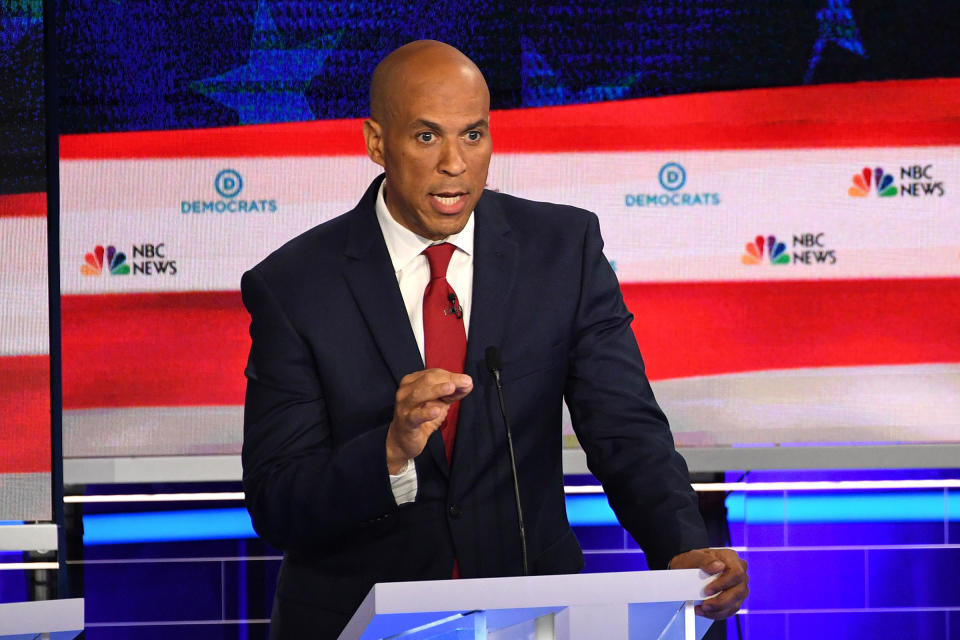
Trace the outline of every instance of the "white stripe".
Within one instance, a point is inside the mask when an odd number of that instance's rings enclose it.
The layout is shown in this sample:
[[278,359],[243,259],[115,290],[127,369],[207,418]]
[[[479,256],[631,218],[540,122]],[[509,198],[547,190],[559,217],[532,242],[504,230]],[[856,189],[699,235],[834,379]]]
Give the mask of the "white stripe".
[[154,558],[121,558],[90,560],[67,560],[66,565],[142,564],[189,563],[205,562],[209,563],[218,562],[265,562],[282,561],[283,555],[274,556],[235,556],[213,557],[197,557],[175,558],[168,557]]
[[40,355],[49,353],[48,285],[47,272],[47,228],[45,218],[25,217],[0,218],[0,302],[0,356],[23,355]]
[[26,562],[24,563],[0,563],[0,570],[56,570],[60,568],[57,562]]
[[[906,457],[905,444],[869,446],[873,443],[957,443],[956,426],[960,418],[960,363],[780,369],[658,380],[651,383],[657,399],[669,418],[674,440],[692,470],[745,469],[768,468],[775,459],[774,468],[858,468],[951,467],[958,457],[944,448],[931,447],[920,456]],[[565,461],[565,473],[585,473],[585,459],[574,459],[570,453],[571,461]],[[569,414],[563,411],[563,434],[574,435]],[[775,446],[781,443],[818,443],[820,451],[807,446]],[[844,459],[822,455],[822,450],[843,451]]]
[[0,520],[43,521],[48,521],[52,519],[51,509],[52,505],[51,493],[52,489],[51,476],[49,472],[15,472],[11,473],[0,473]]
[[158,494],[117,494],[64,496],[64,503],[141,503],[164,502],[213,501],[242,501],[246,498],[244,492],[209,492],[205,493],[180,493]]
[[173,621],[166,620],[148,621],[101,622],[97,623],[86,623],[85,628],[129,627],[149,627],[172,626],[209,625],[250,624],[267,624],[271,621],[268,619],[236,619],[230,620],[216,619],[214,620],[195,620]]
[[960,606],[948,606],[944,607],[881,607],[845,608],[789,609],[778,609],[756,610],[741,609],[737,614],[758,615],[808,614],[855,613],[873,614],[880,613],[907,613],[960,611]]
[[[912,490],[960,488],[960,479],[937,479],[930,480],[829,481],[697,483],[692,483],[692,488],[698,492],[774,492],[791,491]],[[142,503],[165,502],[216,501],[241,501],[245,499],[244,492],[201,492],[196,493],[142,494],[109,494],[65,496],[64,503]],[[604,493],[601,485],[565,485],[564,490],[567,495],[596,495]]]
[[[960,479],[937,479],[935,480],[888,480],[866,481],[806,481],[784,482],[741,482],[719,483],[691,483],[692,488],[697,492],[729,492],[733,491],[748,492],[818,491],[842,491],[861,490],[865,491],[884,490],[912,490],[960,488]],[[569,495],[592,494],[603,494],[603,488],[598,485],[583,485],[571,486],[564,486],[565,493]]]
[[759,371],[654,381],[651,386],[669,419],[678,447],[718,447],[751,444],[757,446],[756,455],[763,456],[759,449],[776,443],[799,442],[850,444],[905,441],[914,442],[957,442],[956,426],[960,419],[960,363],[805,368]]
[[[239,453],[242,441],[243,406],[140,407],[66,410],[63,417],[63,444],[65,458],[141,457],[133,471],[143,473],[146,464],[166,464],[170,472],[176,474],[178,465],[186,467],[187,463],[179,462],[175,457],[144,462],[143,456],[201,456],[214,453],[227,454]],[[240,467],[237,459],[229,479],[239,478]],[[214,472],[214,467],[201,465],[200,472]],[[68,482],[87,483],[74,480],[68,476]],[[172,481],[176,476],[170,476],[165,480]],[[88,480],[95,484],[101,480]]]
[[[577,205],[599,214],[608,257],[615,262],[622,281],[774,280],[960,276],[954,217],[960,200],[960,154],[951,147],[747,151],[496,154],[491,163],[489,186],[521,197]],[[363,156],[318,158],[203,158],[140,160],[73,160],[61,162],[62,289],[66,293],[137,291],[236,290],[242,272],[290,238],[353,207],[379,168]],[[127,254],[128,263],[147,260],[132,256],[133,247],[163,242],[166,261],[176,261],[177,276],[81,276],[83,256],[97,245],[112,244]],[[900,184],[900,166],[929,165],[933,181],[943,184],[944,195],[880,198],[873,192],[863,199],[847,195],[853,176],[866,166],[887,168]],[[793,235],[822,233],[823,249],[836,251],[836,264],[742,265],[740,258],[756,235],[775,235],[793,254]],[[627,195],[670,196],[674,193],[690,195],[717,194],[716,206],[627,206]],[[274,202],[276,212],[182,213],[185,202],[234,202]],[[220,196],[213,186],[218,173],[228,167],[243,176],[243,190],[231,199]],[[666,191],[657,180],[660,168],[668,162],[677,162],[686,169],[686,184],[675,192]]]
[[960,549],[960,544],[949,544],[940,543],[936,544],[913,544],[861,545],[791,545],[779,547],[746,546],[730,547],[739,553],[758,553],[808,551],[884,551],[893,550],[897,551],[908,550],[927,550]]
[[53,524],[27,524],[23,525],[0,525],[0,551],[49,551],[58,549],[57,527]]

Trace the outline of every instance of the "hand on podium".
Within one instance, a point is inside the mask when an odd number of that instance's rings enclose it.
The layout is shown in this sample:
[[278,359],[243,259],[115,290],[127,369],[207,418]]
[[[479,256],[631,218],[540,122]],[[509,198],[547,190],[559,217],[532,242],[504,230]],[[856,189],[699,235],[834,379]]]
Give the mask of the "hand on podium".
[[696,614],[716,620],[722,620],[736,613],[749,593],[746,561],[739,558],[736,552],[730,549],[718,548],[708,548],[689,551],[675,556],[669,564],[669,569],[689,569],[698,568],[711,575],[720,575],[704,589],[707,596],[719,594],[696,606]]

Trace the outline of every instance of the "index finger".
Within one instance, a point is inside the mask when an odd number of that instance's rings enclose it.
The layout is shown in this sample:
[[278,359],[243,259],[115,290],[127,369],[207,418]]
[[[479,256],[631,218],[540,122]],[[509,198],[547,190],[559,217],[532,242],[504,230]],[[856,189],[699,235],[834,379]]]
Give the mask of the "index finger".
[[432,401],[439,400],[456,392],[456,386],[452,381],[430,382],[421,380],[410,389],[407,400],[410,404],[419,405]]
[[740,567],[739,563],[729,563],[724,571],[717,576],[703,591],[708,596],[730,589],[738,585],[746,583],[747,576],[744,570]]
[[450,394],[443,397],[443,400],[451,402],[461,399],[470,393],[473,388],[473,382],[471,377],[464,374],[453,374],[452,379],[456,389]]
[[747,582],[747,562],[732,552],[725,553],[717,553],[724,565],[724,569],[708,587],[704,591],[708,596],[714,594]]
[[472,379],[468,376],[439,369],[426,370],[423,375],[408,382],[407,387],[409,387],[405,400],[410,403],[418,405],[435,400],[442,400],[449,403],[464,396],[472,390]]

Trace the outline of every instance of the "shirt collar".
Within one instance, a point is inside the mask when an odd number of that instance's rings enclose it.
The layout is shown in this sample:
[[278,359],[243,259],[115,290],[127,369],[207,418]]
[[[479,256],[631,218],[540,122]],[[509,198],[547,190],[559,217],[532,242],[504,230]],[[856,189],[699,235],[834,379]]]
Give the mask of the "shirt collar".
[[[403,226],[393,218],[386,205],[384,195],[385,179],[379,187],[375,208],[377,217],[395,272],[404,270],[429,246],[435,242],[422,237]],[[460,232],[449,236],[440,242],[447,242],[452,244],[459,250],[469,255],[473,254],[474,236],[474,216],[472,211],[466,224]]]

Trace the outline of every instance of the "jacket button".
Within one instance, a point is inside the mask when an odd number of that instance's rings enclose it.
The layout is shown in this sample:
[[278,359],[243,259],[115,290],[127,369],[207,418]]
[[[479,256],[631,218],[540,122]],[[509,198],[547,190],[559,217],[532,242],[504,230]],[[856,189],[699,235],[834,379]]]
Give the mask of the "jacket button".
[[448,511],[451,518],[459,518],[462,514],[462,508],[458,505],[454,504],[449,506]]

